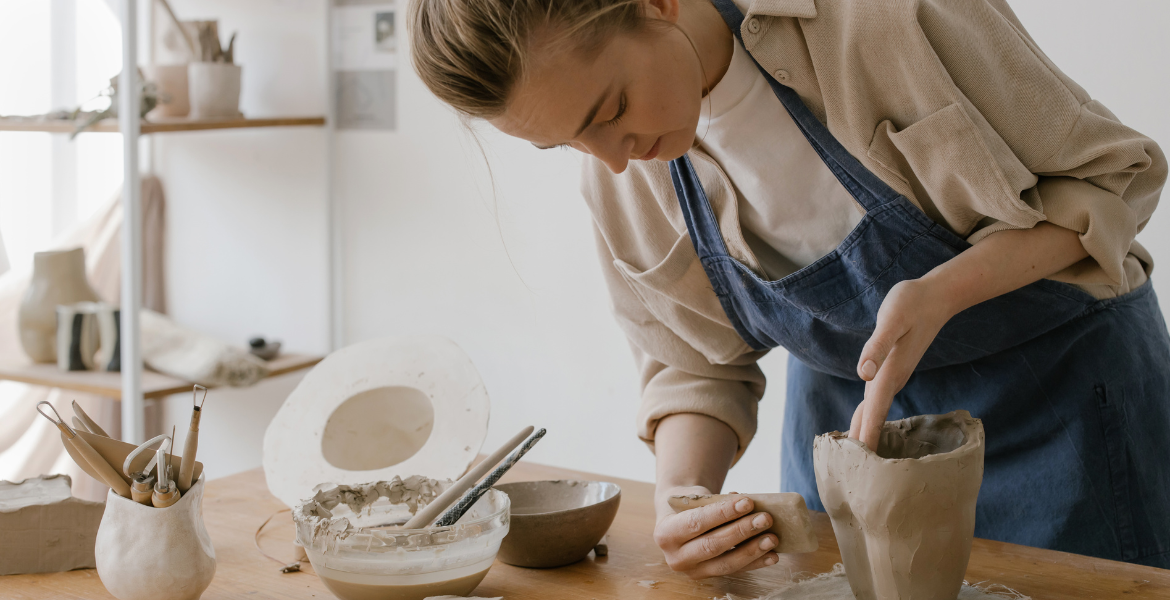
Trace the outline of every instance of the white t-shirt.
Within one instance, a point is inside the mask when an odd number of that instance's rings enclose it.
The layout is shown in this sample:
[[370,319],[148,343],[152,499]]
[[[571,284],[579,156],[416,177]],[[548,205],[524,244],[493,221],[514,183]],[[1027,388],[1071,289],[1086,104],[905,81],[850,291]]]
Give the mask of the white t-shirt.
[[703,102],[697,133],[702,148],[716,160],[730,179],[737,193],[741,228],[748,243],[771,279],[779,279],[811,263],[836,248],[858,223],[862,214],[855,201],[814,151],[747,52],[738,40],[734,40],[734,52],[728,71]]

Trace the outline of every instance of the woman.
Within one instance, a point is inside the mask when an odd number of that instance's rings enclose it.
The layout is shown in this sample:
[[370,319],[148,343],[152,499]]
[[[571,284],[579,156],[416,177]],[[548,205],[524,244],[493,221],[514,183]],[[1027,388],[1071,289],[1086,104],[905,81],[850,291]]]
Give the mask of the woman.
[[816,0],[590,0],[416,0],[411,18],[414,63],[427,87],[459,111],[542,148],[567,146],[587,154],[583,180],[616,313],[640,364],[643,388],[639,434],[657,453],[657,537],[671,567],[699,579],[776,563],[768,517],[741,500],[673,516],[664,501],[670,494],[716,492],[753,435],[764,379],[755,361],[772,346],[790,351],[780,486],[821,510],[811,466],[812,437],[842,427],[873,449],[885,419],[965,409],[983,420],[987,438],[984,481],[977,509],[977,536],[1170,568],[1170,339],[1149,280],[1152,259],[1133,238],[1149,219],[1167,175],[1167,161],[1153,141],[1126,127],[1056,68],[1035,45],[1004,0],[923,0],[896,2]]

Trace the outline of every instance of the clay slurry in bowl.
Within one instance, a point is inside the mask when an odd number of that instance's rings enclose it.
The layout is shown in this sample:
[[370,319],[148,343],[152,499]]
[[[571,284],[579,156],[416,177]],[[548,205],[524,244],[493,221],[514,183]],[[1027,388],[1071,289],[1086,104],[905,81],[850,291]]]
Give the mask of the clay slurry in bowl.
[[576,562],[584,558],[607,532],[617,512],[620,502],[620,487],[610,482],[559,480],[499,484],[494,488],[507,494],[511,502],[511,521],[510,532],[501,545],[499,557],[501,561],[516,566],[542,568],[558,567]]
[[831,519],[850,587],[857,600],[909,600],[913,599],[954,600],[960,591],[971,551],[975,520],[975,507],[983,473],[984,433],[981,421],[971,417],[967,411],[956,411],[943,415],[926,415],[885,423],[877,452],[840,432],[819,435],[814,441],[814,466],[819,495]]
[[470,594],[486,575],[509,528],[509,501],[507,495],[498,491],[488,491],[454,526],[407,529],[398,527],[422,506],[434,500],[451,482],[412,476],[358,485],[343,485],[321,490],[297,506],[293,512],[298,541],[304,546],[315,571],[329,590],[341,600],[420,600],[434,596]]

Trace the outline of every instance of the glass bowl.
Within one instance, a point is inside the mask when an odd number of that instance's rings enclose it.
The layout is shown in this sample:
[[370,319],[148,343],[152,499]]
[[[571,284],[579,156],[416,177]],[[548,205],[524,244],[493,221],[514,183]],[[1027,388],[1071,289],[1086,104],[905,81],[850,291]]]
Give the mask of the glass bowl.
[[[393,503],[387,497],[360,498],[358,502],[340,503],[326,508],[312,499],[305,501],[293,511],[297,529],[297,540],[304,546],[314,570],[329,590],[341,600],[421,600],[431,596],[467,595],[482,581],[495,559],[510,524],[510,501],[505,493],[492,489],[482,496],[454,526],[407,530],[396,527],[411,517],[412,511],[405,502]],[[429,480],[434,484],[429,500],[451,484]],[[362,486],[338,486],[325,493],[341,488],[370,490],[375,483]]]

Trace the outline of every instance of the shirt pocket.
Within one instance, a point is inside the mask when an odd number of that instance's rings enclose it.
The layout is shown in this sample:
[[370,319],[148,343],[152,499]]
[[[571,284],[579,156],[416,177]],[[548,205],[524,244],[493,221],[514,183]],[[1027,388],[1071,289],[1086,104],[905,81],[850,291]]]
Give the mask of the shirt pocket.
[[654,317],[713,364],[726,364],[752,350],[735,331],[728,320],[696,253],[689,235],[685,233],[675,242],[665,258],[658,264],[644,271],[616,257],[613,262],[634,293]]
[[894,176],[911,185],[925,213],[964,238],[987,216],[1020,228],[1030,228],[1045,217],[1021,199],[1022,192],[1035,186],[1038,180],[998,136],[988,141],[958,102],[954,103],[901,130],[888,119],[878,124],[867,154]]

